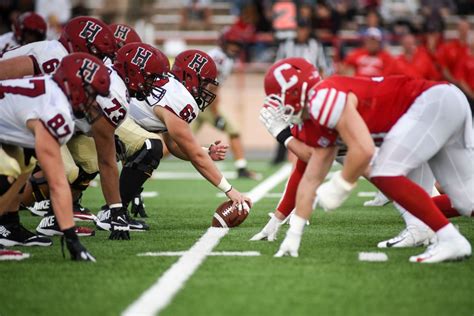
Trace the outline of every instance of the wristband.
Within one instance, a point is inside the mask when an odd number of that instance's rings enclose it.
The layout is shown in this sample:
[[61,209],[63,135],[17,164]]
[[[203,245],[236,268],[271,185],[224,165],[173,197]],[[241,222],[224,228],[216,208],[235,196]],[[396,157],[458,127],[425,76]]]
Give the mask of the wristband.
[[286,140],[291,137],[292,137],[291,131],[290,127],[288,127],[284,129],[276,136],[277,141],[282,144],[285,145]]
[[284,146],[287,147],[288,147],[288,143],[295,137],[291,136],[287,138],[284,142]]
[[121,203],[116,203],[112,204],[108,206],[110,208],[108,209],[117,208],[122,208],[123,206],[123,204]]
[[232,190],[232,186],[227,180],[224,176],[221,179],[220,183],[217,186],[222,192],[227,193],[231,190]]

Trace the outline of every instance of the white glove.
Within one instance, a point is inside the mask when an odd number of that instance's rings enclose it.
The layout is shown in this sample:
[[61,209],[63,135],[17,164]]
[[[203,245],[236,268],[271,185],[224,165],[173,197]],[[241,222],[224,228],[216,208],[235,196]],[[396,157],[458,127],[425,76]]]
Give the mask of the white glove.
[[266,128],[271,135],[276,138],[280,133],[290,125],[284,118],[284,113],[280,104],[282,102],[276,96],[270,95],[265,98],[264,105],[260,111],[260,115],[259,118]]
[[276,240],[277,234],[282,222],[282,221],[277,218],[272,214],[271,213],[271,218],[262,230],[251,238],[250,241],[255,241],[262,240],[266,239],[271,242]]
[[351,184],[342,178],[341,171],[337,171],[329,181],[324,183],[318,188],[317,192],[318,200],[318,204],[326,211],[331,211],[337,208],[347,199],[351,192],[355,187],[356,183]]
[[298,251],[300,246],[302,234],[300,234],[293,232],[290,228],[287,232],[286,236],[281,245],[278,251],[274,256],[275,257],[280,257],[284,256],[289,255],[292,257],[298,257]]

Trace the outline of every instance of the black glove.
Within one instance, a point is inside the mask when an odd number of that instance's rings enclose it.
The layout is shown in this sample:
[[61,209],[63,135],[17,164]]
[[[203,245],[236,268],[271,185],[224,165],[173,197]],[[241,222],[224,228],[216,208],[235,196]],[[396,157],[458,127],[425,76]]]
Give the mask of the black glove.
[[64,243],[66,243],[66,246],[69,251],[71,256],[71,260],[76,261],[87,261],[96,262],[96,260],[87,250],[80,242],[78,238],[68,238],[64,236],[62,236],[61,240],[61,244],[63,255],[65,258],[64,251]]
[[142,193],[143,189],[142,187],[139,192],[135,196],[132,201],[131,212],[134,217],[135,217],[139,216],[143,218],[147,218],[148,216],[145,210],[143,200],[141,196],[141,191]]
[[117,207],[113,208],[110,208],[111,215],[111,230],[110,228],[111,233],[109,236],[109,240],[130,240],[130,236],[129,231],[130,230],[129,225],[127,218],[127,209],[124,207]]
[[224,130],[226,125],[226,121],[225,118],[219,115],[217,115],[215,120],[214,125],[217,129],[222,130]]

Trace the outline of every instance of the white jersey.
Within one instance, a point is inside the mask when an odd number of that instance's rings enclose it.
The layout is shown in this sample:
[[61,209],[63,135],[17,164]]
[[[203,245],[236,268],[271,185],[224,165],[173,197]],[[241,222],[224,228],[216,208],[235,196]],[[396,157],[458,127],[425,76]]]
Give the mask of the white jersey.
[[[116,129],[123,121],[125,119],[130,101],[128,90],[124,82],[117,72],[110,66],[107,66],[111,80],[110,89],[110,93],[108,97],[98,96],[97,95],[96,100],[100,107],[105,117]],[[76,120],[76,130],[80,131],[86,134],[90,132],[91,127],[85,118],[80,120]]]
[[41,41],[28,44],[4,53],[1,59],[6,59],[24,55],[29,56],[33,59],[35,70],[35,74],[49,74],[54,72],[62,59],[69,54],[65,47],[57,40],[52,40],[50,41]]
[[170,77],[168,82],[163,87],[154,89],[154,93],[145,100],[144,101],[140,101],[134,98],[131,99],[129,114],[132,119],[139,125],[149,132],[166,132],[168,127],[158,118],[154,112],[154,107],[159,106],[169,110],[189,124],[196,118],[200,110],[195,100],[186,88],[179,81],[174,78]]
[[5,143],[27,148],[35,148],[35,138],[32,132],[27,127],[27,121],[33,119],[39,119],[49,131],[52,136],[56,138],[61,145],[65,144],[72,136],[74,129],[74,123],[72,110],[68,99],[59,86],[54,82],[50,76],[8,80],[0,81],[0,143]]
[[214,61],[217,67],[218,73],[218,80],[219,84],[221,84],[229,77],[232,72],[234,65],[234,59],[226,55],[224,51],[220,47],[216,47],[208,52],[208,54]]
[[9,32],[0,36],[0,57],[1,57],[3,53],[9,50],[19,47],[20,45],[16,40],[14,35],[13,32]]

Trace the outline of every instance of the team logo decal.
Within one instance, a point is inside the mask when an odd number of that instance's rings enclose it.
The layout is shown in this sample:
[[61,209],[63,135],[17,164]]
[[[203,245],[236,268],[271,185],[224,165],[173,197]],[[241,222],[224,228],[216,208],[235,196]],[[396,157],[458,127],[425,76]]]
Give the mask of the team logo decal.
[[136,53],[131,62],[131,63],[140,67],[143,68],[145,67],[152,54],[152,52],[142,47],[139,47]]
[[128,34],[130,31],[131,30],[127,27],[122,25],[119,25],[116,30],[114,34],[115,38],[118,38],[124,41],[127,39]]
[[283,71],[286,70],[290,69],[293,67],[289,64],[285,63],[275,68],[274,72],[274,76],[277,81],[282,89],[282,91],[286,91],[296,84],[297,84],[298,80],[297,76],[293,75],[287,80],[283,74]]
[[99,69],[99,65],[88,59],[84,59],[81,68],[77,71],[77,76],[81,78],[86,82],[90,84],[93,82],[95,75]]
[[208,61],[208,59],[203,56],[199,54],[195,54],[193,59],[188,65],[189,68],[193,69],[198,73],[200,73],[202,68]]
[[103,28],[99,25],[91,21],[87,21],[86,25],[84,27],[80,33],[79,35],[80,37],[89,40],[87,41],[93,42],[95,39],[97,35],[102,29]]

